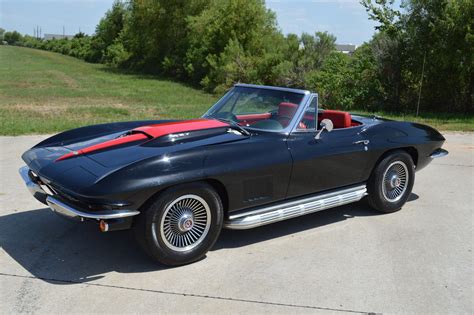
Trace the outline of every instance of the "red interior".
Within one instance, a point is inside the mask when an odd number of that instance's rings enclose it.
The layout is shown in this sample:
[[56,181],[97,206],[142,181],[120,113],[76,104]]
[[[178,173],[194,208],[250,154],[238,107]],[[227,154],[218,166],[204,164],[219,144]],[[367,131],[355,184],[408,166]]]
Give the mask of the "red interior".
[[[360,125],[360,123],[353,121],[350,113],[342,111],[325,109],[318,112],[318,124],[324,119],[329,119],[333,122],[334,128],[338,129],[343,128],[347,128]],[[290,121],[294,115],[298,107],[297,104],[286,102],[279,103],[277,114],[275,119],[280,122],[283,127],[287,127]],[[251,125],[259,121],[273,118],[271,113],[259,113],[257,114],[244,114],[236,116],[240,123],[244,125]],[[312,120],[313,116],[307,112],[299,126],[300,129],[306,129],[305,123]]]
[[283,128],[287,127],[289,123],[294,115],[298,107],[298,105],[293,103],[285,102],[281,102],[279,105],[277,119],[283,127]]
[[270,119],[271,117],[271,113],[262,113],[260,114],[250,114],[238,115],[236,116],[240,123],[246,125],[250,125],[261,120]]
[[325,110],[322,112],[318,113],[318,123],[319,123],[324,119],[329,119],[333,122],[334,128],[347,128],[352,126],[352,122],[351,115],[347,112],[332,110]]
[[293,103],[285,102],[281,102],[279,105],[278,111],[278,115],[281,116],[292,117],[296,111],[298,107],[298,105]]

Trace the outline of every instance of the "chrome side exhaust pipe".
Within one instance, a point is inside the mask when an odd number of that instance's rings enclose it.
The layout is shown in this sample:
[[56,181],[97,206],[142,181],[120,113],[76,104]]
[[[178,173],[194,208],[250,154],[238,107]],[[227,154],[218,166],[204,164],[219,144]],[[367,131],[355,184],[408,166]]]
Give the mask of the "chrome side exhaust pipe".
[[311,213],[347,204],[361,200],[367,193],[366,184],[353,187],[347,188],[327,193],[320,194],[274,205],[256,209],[250,211],[229,216],[229,218],[224,224],[225,228],[238,230],[249,229],[281,221]]

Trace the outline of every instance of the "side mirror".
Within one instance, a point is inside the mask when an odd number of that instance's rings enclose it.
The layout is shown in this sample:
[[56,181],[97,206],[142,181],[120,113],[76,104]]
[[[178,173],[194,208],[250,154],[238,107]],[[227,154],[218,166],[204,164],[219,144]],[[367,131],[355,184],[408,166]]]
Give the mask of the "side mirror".
[[320,124],[321,127],[317,134],[315,135],[315,139],[320,139],[321,134],[325,129],[327,132],[331,132],[333,129],[333,124],[331,120],[329,119],[323,119]]

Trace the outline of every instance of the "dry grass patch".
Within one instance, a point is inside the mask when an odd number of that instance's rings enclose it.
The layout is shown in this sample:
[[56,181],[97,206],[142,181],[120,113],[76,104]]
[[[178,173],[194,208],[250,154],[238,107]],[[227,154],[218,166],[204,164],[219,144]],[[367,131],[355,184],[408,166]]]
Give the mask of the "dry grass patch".
[[70,88],[76,89],[79,88],[79,85],[77,81],[70,76],[65,73],[61,71],[55,70],[49,70],[46,72],[53,75],[57,78],[62,82],[63,82]]

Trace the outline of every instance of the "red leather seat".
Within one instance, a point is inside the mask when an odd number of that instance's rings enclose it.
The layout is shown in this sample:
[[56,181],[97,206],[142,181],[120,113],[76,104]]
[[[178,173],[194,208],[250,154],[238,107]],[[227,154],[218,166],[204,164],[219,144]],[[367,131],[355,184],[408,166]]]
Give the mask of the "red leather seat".
[[351,120],[352,122],[351,115],[347,112],[340,111],[334,110],[323,110],[323,112],[322,113],[318,115],[318,122],[321,122],[322,119],[329,119],[333,122],[334,128],[346,128],[351,127]]

